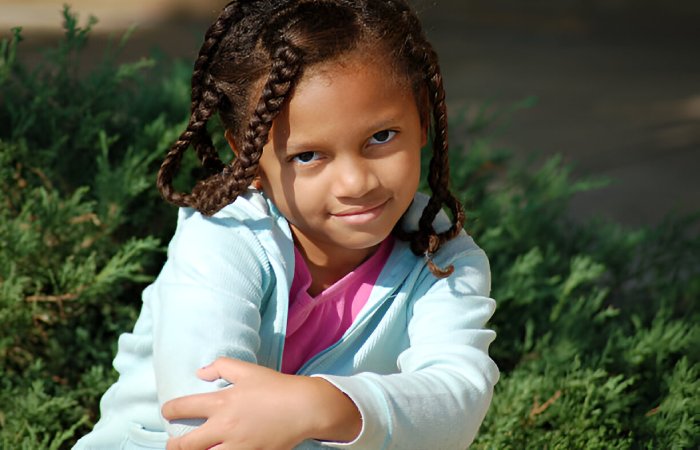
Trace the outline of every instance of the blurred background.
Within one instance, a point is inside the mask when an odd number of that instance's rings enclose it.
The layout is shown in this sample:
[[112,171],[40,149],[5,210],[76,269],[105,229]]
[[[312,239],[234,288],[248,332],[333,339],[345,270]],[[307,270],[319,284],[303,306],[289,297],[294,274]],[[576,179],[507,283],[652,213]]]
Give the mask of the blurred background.
[[[499,336],[489,352],[503,372],[492,407],[472,448],[598,448],[625,450],[631,448],[700,449],[700,384],[700,180],[700,2],[694,0],[413,0],[441,57],[451,119],[453,187],[468,209],[467,229],[489,256],[498,311],[489,324]],[[153,182],[159,161],[186,125],[190,69],[206,30],[225,0],[0,0],[0,331],[0,449],[68,449],[97,420],[99,397],[117,377],[111,366],[118,335],[132,327],[141,306],[141,291],[163,264],[165,244],[173,234],[175,210],[160,199]],[[199,174],[193,152],[188,153],[175,183],[177,189],[189,189]],[[611,179],[607,187],[584,192],[589,177]],[[224,155],[221,130],[211,126]],[[571,177],[552,154],[574,169]],[[119,43],[134,25],[124,48]]]
[[[572,164],[574,176],[607,177],[612,181],[607,187],[577,195],[571,205],[571,215],[582,218],[601,216],[626,225],[655,225],[669,212],[682,213],[700,209],[700,61],[700,2],[685,0],[666,2],[649,0],[414,0],[428,34],[440,54],[451,112],[483,106],[505,109],[532,97],[536,100],[532,106],[516,110],[498,137],[498,145],[511,150],[517,158],[538,160],[560,153],[567,164]],[[225,2],[216,0],[75,0],[68,2],[84,23],[91,14],[98,18],[88,50],[98,58],[111,36],[118,36],[131,25],[137,25],[122,58],[133,61],[157,48],[169,55],[193,61],[206,28]],[[41,50],[60,36],[62,0],[0,0],[0,37],[9,36],[11,27],[23,26],[22,58],[41,58]]]

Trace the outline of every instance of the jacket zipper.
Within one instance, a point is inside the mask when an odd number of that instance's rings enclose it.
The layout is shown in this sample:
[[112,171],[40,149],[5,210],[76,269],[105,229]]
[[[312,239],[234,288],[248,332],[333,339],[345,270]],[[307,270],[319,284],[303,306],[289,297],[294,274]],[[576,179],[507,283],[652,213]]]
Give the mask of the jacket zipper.
[[378,302],[369,310],[364,312],[361,317],[354,321],[349,328],[338,341],[333,344],[314,356],[309,360],[297,371],[297,375],[303,375],[310,371],[310,369],[321,364],[323,361],[328,359],[330,353],[334,353],[334,350],[346,343],[353,335],[357,333],[370,318],[374,316],[374,313],[388,301],[392,300],[395,296],[397,288],[393,288],[388,294],[386,294],[384,299]]
[[[405,280],[405,276],[401,283],[398,282],[399,274],[406,271],[400,270],[402,258],[401,257],[401,252],[396,255],[399,262],[386,277],[379,277],[385,282],[392,287],[388,292],[384,294],[384,298],[376,303],[370,310],[365,311],[351,324],[349,328],[338,341],[314,356],[304,364],[295,374],[302,375],[309,373],[314,366],[318,366],[332,355],[336,349],[346,343],[370,318],[374,316],[375,312],[387,302],[393,299],[399,289],[398,285],[402,285]],[[281,366],[282,354],[280,351],[279,366]],[[393,258],[390,257],[386,262],[387,266]],[[284,344],[284,337],[282,341]]]

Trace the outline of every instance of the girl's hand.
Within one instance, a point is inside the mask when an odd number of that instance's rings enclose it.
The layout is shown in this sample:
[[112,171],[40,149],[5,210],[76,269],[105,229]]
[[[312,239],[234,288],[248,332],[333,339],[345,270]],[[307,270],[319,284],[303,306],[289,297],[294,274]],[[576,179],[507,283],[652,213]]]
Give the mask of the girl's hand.
[[211,381],[222,378],[232,383],[231,387],[216,392],[183,397],[167,402],[162,409],[163,416],[168,420],[195,418],[206,418],[205,424],[184,436],[169,439],[167,450],[232,449],[290,449],[306,439],[349,441],[355,438],[361,429],[361,416],[354,403],[340,391],[322,378],[288,375],[254,364],[228,358],[220,358],[211,365],[201,369],[197,373],[200,378]]

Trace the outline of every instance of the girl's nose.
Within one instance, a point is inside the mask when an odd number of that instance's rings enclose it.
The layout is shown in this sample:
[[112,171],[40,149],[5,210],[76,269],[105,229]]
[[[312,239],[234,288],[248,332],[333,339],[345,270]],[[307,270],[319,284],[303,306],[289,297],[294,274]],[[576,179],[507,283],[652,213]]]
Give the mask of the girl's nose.
[[353,156],[337,160],[336,170],[334,174],[333,193],[335,197],[359,198],[379,186],[379,181],[369,162],[363,158],[358,156]]

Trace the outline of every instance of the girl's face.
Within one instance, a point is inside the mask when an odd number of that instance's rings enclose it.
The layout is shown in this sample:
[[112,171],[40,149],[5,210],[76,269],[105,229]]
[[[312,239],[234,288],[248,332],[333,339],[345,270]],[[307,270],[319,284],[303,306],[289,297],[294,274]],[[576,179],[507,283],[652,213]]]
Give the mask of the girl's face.
[[295,89],[293,97],[275,120],[260,161],[262,188],[290,223],[295,239],[309,262],[321,265],[343,260],[356,265],[369,256],[388,235],[410,204],[418,187],[420,174],[420,151],[426,140],[426,129],[421,120],[414,95],[408,83],[399,83],[388,68],[364,61],[351,64],[326,64],[308,72]]

